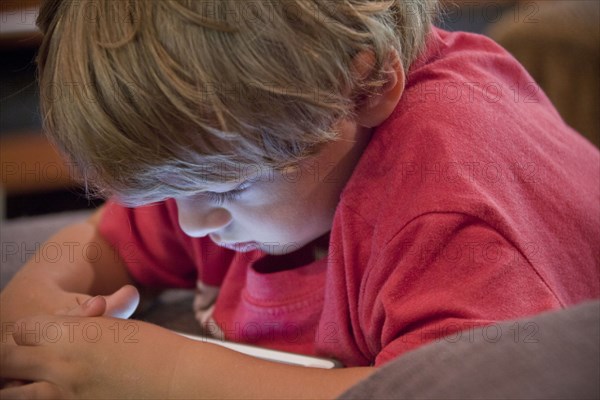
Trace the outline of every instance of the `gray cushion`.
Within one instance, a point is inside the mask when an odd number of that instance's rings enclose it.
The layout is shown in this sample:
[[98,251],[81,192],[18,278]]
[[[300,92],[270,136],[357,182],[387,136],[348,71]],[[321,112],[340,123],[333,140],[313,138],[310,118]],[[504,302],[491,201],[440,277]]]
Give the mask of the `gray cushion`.
[[496,324],[494,328],[472,330],[447,338],[408,353],[387,364],[370,377],[351,388],[339,398],[344,399],[596,399],[600,398],[600,301],[591,301],[569,309],[546,313],[530,318]]

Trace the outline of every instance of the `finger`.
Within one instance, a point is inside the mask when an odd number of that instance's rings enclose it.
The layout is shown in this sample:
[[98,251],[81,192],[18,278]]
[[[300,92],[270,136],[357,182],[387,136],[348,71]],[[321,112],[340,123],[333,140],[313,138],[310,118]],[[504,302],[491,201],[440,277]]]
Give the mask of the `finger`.
[[111,317],[127,319],[131,316],[139,304],[140,298],[138,290],[133,285],[125,285],[112,294],[105,296],[96,296],[88,299],[80,305],[69,310],[64,310],[56,313],[60,315],[86,317],[111,316]]
[[66,398],[63,392],[55,385],[48,382],[41,381],[32,383],[17,387],[13,387],[0,390],[0,399],[7,400],[34,399],[39,400]]
[[132,315],[139,304],[140,299],[140,295],[137,289],[131,285],[125,285],[112,294],[104,297],[106,300],[106,309],[104,315],[119,318],[127,319]]
[[4,345],[5,344],[15,344],[14,340],[13,335],[18,330],[16,322],[7,322],[1,324],[0,333],[0,344]]
[[85,317],[95,317],[102,316],[106,311],[107,306],[106,299],[102,296],[96,296],[88,299],[80,305],[69,310],[62,315],[70,316]]
[[48,356],[44,348],[40,347],[9,345],[2,345],[0,353],[0,362],[2,378],[6,381],[13,380],[18,380],[29,381],[40,380],[46,377],[44,373],[44,368],[41,363],[41,360],[45,360]]
[[14,342],[20,346],[36,346],[66,342],[72,342],[75,331],[81,324],[81,319],[70,317],[64,317],[49,315],[39,315],[41,316],[27,317],[15,322],[16,329],[12,335]]
[[0,388],[5,389],[3,388],[7,388],[21,386],[27,383],[27,381],[15,379],[10,379],[6,380],[4,379],[0,379]]

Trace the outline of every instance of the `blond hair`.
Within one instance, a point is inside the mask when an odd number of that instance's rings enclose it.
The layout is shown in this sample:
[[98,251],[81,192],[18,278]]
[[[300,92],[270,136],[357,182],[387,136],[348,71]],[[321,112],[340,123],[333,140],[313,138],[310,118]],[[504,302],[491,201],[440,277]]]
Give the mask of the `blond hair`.
[[[125,1],[72,1],[50,0],[42,6],[37,24],[45,35],[38,58],[41,101],[45,130],[68,158],[76,164],[89,191],[105,197],[114,195],[131,206],[207,191],[211,184],[236,180],[244,167],[252,165],[282,168],[292,165],[315,153],[320,145],[337,138],[330,126],[336,119],[353,115],[357,100],[382,86],[383,68],[392,48],[397,50],[406,71],[423,48],[435,11],[437,0],[333,0],[241,1],[237,0]],[[371,74],[361,80],[352,74],[350,66],[354,56],[363,51],[372,51],[376,62]]]

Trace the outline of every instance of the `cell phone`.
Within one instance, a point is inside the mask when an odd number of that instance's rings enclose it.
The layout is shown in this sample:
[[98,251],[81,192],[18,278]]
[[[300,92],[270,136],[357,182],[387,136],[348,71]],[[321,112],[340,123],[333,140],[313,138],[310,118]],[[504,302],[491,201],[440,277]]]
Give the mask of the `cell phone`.
[[190,334],[174,331],[187,338],[207,343],[216,344],[241,353],[261,359],[285,364],[315,368],[321,368],[325,369],[340,368],[344,366],[338,361],[333,359],[310,356],[275,350],[260,347],[251,345],[243,344]]

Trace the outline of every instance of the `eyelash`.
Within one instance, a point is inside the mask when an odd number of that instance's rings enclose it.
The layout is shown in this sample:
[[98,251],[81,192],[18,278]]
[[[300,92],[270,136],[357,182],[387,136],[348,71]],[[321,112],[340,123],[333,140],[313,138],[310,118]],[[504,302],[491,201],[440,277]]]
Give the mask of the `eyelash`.
[[204,192],[204,195],[206,195],[210,201],[214,203],[219,206],[224,204],[226,202],[236,201],[249,186],[248,184],[244,184],[238,188],[234,189],[230,191],[221,193],[213,192]]
[[203,193],[208,197],[208,200],[218,205],[222,205],[226,202],[230,202],[236,200],[240,197],[243,190],[233,190],[228,192],[223,193],[207,192]]

